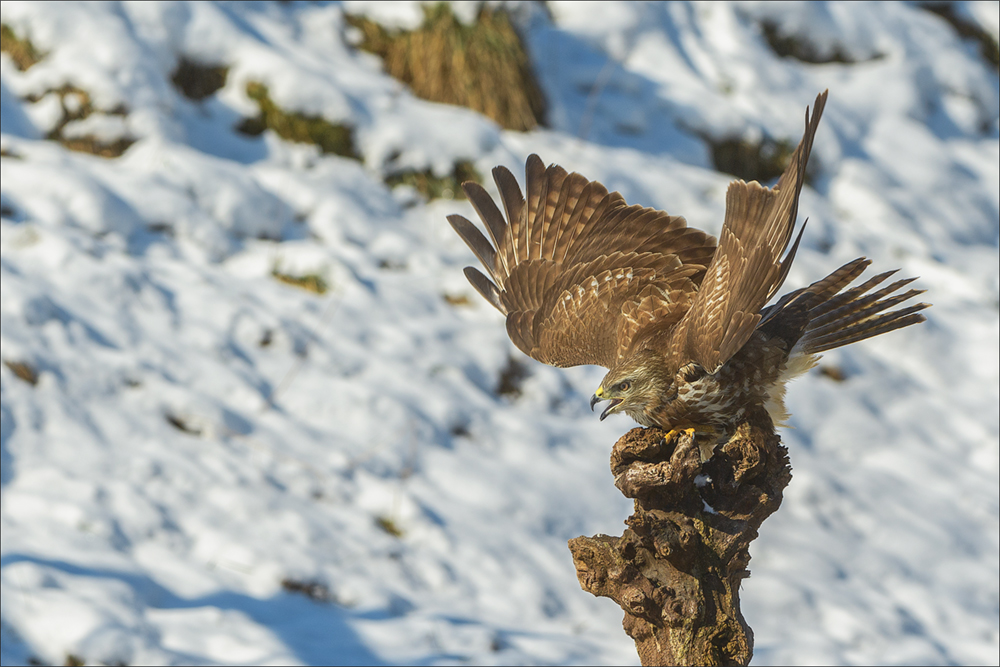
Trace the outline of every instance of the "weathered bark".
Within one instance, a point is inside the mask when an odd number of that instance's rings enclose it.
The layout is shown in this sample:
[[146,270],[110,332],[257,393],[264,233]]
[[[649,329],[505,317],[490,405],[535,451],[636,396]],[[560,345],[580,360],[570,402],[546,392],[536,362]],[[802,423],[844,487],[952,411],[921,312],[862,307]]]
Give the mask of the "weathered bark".
[[568,542],[583,590],[612,599],[625,610],[623,628],[635,641],[642,665],[747,665],[752,656],[753,636],[739,609],[740,580],[748,576],[749,546],[763,520],[778,508],[791,475],[787,452],[763,409],[751,413],[703,464],[698,443],[690,433],[673,434],[668,441],[660,428],[634,429],[617,441],[610,458],[616,486],[628,497],[635,499],[635,513],[625,521],[628,527],[620,538],[603,535],[576,538]]

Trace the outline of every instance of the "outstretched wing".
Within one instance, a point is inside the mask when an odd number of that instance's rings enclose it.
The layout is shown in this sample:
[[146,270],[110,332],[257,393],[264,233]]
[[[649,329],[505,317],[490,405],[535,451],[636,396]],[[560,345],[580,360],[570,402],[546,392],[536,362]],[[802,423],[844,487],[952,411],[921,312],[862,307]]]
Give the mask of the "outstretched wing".
[[624,353],[638,330],[652,323],[675,323],[684,315],[715,251],[715,238],[687,226],[683,218],[648,208],[627,205],[619,192],[608,192],[603,185],[555,165],[545,168],[538,155],[530,155],[526,164],[526,198],[509,170],[498,166],[493,172],[507,219],[482,187],[470,181],[462,186],[490,235],[489,240],[471,222],[459,215],[448,216],[449,222],[482,262],[488,276],[471,267],[464,270],[472,285],[507,318],[507,331],[518,348],[537,360],[556,366],[594,364],[611,367]]
[[728,188],[726,216],[718,248],[690,308],[675,329],[649,345],[664,350],[677,367],[693,360],[712,374],[744,346],[761,320],[761,309],[783,284],[798,245],[798,239],[783,260],[796,221],[798,202],[813,141],[827,98],[825,91],[816,98],[813,116],[807,108],[805,132],[787,167],[774,188],[766,188],[755,182],[734,181]]

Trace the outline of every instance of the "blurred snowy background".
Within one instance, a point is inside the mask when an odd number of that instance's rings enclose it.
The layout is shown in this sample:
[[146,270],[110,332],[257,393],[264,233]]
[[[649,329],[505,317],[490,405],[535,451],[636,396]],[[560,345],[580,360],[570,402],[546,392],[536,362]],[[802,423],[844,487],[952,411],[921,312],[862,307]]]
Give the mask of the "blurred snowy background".
[[[602,368],[551,369],[526,359],[507,340],[501,317],[469,288],[460,270],[475,260],[444,220],[449,212],[475,217],[468,202],[449,198],[448,177],[505,164],[520,178],[529,152],[621,190],[627,200],[684,215],[691,225],[719,233],[729,175],[715,169],[728,144],[768,157],[800,139],[806,104],[831,89],[799,215],[811,221],[785,289],[802,286],[861,254],[919,279],[931,303],[928,323],[828,354],[821,367],[789,388],[793,428],[783,432],[795,473],[780,511],[763,525],[741,599],[756,640],[755,664],[997,664],[1000,647],[998,454],[1000,166],[996,45],[1000,32],[998,2],[964,2],[942,8],[899,3],[514,3],[507,6],[547,105],[546,127],[514,132],[470,109],[425,101],[384,71],[381,58],[360,49],[362,17],[397,31],[418,28],[425,14],[417,3],[3,3],[0,408],[2,412],[2,663],[113,664],[637,664],[616,605],[580,591],[565,540],[581,534],[620,534],[631,504],[614,488],[607,462],[611,446],[632,424],[625,416],[601,422],[586,407]],[[326,130],[344,149],[284,138],[264,122],[283,113]],[[479,4],[454,3],[454,14],[475,23]]]

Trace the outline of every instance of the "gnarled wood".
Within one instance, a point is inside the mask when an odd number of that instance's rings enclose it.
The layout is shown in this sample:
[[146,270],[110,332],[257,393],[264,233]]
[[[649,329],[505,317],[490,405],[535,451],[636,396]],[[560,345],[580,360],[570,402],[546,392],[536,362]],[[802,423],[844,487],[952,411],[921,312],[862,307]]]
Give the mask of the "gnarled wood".
[[642,665],[747,665],[752,657],[753,636],[739,609],[739,585],[748,574],[749,546],[764,519],[778,508],[791,475],[788,456],[766,412],[759,408],[748,416],[704,464],[695,437],[689,432],[666,434],[657,427],[632,429],[615,444],[610,461],[617,488],[635,501],[635,513],[625,521],[628,527],[620,538],[602,535],[569,540],[581,587],[594,595],[612,598],[625,612],[623,628],[635,641]]

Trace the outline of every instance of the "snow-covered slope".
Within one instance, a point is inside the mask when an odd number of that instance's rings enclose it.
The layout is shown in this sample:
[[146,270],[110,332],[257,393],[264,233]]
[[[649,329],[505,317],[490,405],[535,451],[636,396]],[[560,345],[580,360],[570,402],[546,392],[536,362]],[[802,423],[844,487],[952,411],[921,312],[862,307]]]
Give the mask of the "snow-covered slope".
[[[706,136],[800,138],[805,106],[826,87],[831,95],[815,145],[816,174],[799,210],[811,221],[787,286],[795,288],[864,253],[882,270],[899,267],[928,290],[929,322],[827,355],[824,363],[842,374],[813,372],[789,389],[794,428],[784,432],[795,474],[780,511],[762,527],[743,594],[744,613],[756,636],[756,664],[996,664],[998,651],[1000,319],[1000,163],[997,72],[939,15],[902,3],[548,3],[550,15],[528,3],[513,7],[550,107],[550,129],[507,132],[473,111],[421,101],[381,71],[379,59],[354,49],[344,10],[407,26],[421,17],[412,4],[2,3],[2,21],[47,55],[24,72],[2,55],[2,259],[0,406],[2,421],[2,663],[80,658],[93,663],[636,663],[616,605],[580,591],[565,541],[580,534],[619,533],[631,506],[612,485],[609,448],[633,424],[623,417],[599,423],[586,405],[601,368],[552,369],[523,358],[506,338],[501,318],[467,286],[460,268],[475,261],[444,220],[448,212],[475,216],[466,201],[424,201],[382,182],[388,165],[445,172],[466,159],[485,175],[497,163],[518,171],[531,151],[622,191],[628,201],[661,208],[717,234],[729,176],[713,171]],[[354,126],[360,162],[266,134],[247,138],[232,127],[257,109],[245,92],[249,81],[263,82],[280,107]],[[137,140],[120,158],[99,158],[41,139],[61,118],[58,90],[67,83],[87,92],[97,112],[64,131]],[[226,86],[204,102],[189,101],[170,81],[180,57],[230,66]],[[762,25],[852,62],[809,64],[773,53]],[[997,2],[958,4],[956,13],[999,38]],[[528,369],[519,396],[497,396],[496,387],[511,357]],[[331,288],[321,296],[277,281],[271,271],[322,276]],[[17,362],[36,369],[35,385],[16,376]]]

